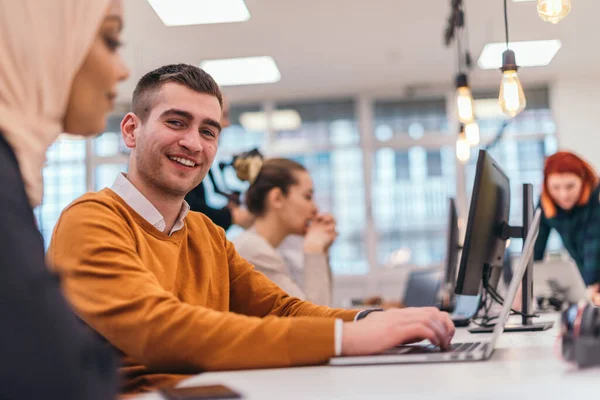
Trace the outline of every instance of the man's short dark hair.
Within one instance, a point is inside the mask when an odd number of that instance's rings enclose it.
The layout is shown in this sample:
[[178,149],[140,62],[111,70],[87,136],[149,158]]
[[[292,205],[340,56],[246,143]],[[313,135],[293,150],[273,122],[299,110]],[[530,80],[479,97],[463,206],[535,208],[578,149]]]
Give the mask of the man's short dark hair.
[[141,78],[137,84],[133,94],[132,105],[132,110],[142,121],[146,121],[153,107],[156,93],[162,85],[168,82],[173,82],[178,83],[194,91],[215,96],[218,100],[222,109],[223,101],[221,92],[219,86],[210,75],[200,68],[186,64],[174,64],[161,67],[146,74]]

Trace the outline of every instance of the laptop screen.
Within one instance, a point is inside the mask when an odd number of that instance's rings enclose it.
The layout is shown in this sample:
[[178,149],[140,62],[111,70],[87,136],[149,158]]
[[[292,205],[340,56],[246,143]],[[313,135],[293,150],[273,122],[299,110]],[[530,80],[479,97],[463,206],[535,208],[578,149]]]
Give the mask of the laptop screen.
[[524,243],[522,253],[513,276],[504,301],[503,307],[493,331],[493,334],[490,347],[488,351],[491,351],[495,346],[497,340],[503,330],[510,313],[513,302],[515,298],[528,264],[533,252],[535,242],[538,235],[541,216],[541,209],[537,209],[533,219],[527,236]]

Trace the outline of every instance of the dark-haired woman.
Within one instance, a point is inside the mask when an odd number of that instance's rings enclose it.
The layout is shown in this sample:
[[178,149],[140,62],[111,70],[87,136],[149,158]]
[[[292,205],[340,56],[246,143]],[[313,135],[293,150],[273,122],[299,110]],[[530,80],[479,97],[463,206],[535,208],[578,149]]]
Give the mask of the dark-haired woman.
[[[274,282],[290,295],[321,305],[331,305],[331,274],[328,261],[328,250],[337,236],[335,228],[335,221],[332,216],[319,214],[313,199],[313,183],[308,171],[299,163],[286,159],[271,159],[264,162],[260,168],[249,168],[257,172],[247,177],[251,184],[245,196],[247,209],[256,216],[254,225],[233,240],[238,252]],[[295,263],[288,262],[277,249],[289,235],[304,235],[303,248],[303,260],[301,268]]]

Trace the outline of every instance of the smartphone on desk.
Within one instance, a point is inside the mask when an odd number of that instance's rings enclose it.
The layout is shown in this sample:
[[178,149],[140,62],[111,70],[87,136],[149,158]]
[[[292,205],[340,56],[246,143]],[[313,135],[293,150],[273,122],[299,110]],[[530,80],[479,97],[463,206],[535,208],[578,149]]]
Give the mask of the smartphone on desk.
[[167,400],[202,400],[225,399],[241,399],[243,398],[241,394],[223,385],[204,385],[206,386],[201,386],[177,388],[168,388],[160,389],[160,391]]

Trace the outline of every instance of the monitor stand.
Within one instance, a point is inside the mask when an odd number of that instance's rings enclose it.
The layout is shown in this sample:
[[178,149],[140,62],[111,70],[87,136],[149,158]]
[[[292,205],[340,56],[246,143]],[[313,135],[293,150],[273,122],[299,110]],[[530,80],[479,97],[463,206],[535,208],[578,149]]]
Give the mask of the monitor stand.
[[[517,324],[506,324],[503,331],[506,332],[519,332],[540,331],[544,331],[549,329],[553,326],[554,322],[545,322],[543,323]],[[467,330],[471,333],[490,333],[494,331],[495,324],[491,325],[476,327]]]
[[[532,253],[522,280],[522,304],[521,311],[523,314],[521,324],[506,324],[503,332],[515,332],[542,331],[550,329],[554,324],[554,322],[533,323],[532,311],[533,299],[533,255]],[[504,226],[502,234],[506,239],[511,238],[520,238],[525,239],[529,230],[534,213],[533,200],[533,188],[531,184],[523,184],[523,223],[522,227]],[[475,327],[468,330],[472,333],[488,333],[493,331],[495,325],[486,325],[488,326]]]

